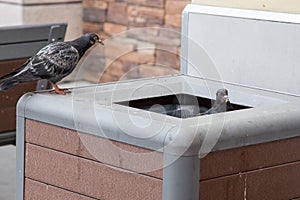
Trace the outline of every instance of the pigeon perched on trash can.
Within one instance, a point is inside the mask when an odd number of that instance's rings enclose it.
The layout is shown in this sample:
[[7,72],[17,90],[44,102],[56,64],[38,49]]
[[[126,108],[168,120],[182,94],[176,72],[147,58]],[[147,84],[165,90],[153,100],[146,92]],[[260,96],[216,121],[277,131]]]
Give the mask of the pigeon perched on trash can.
[[87,50],[92,46],[97,43],[101,43],[103,46],[103,43],[96,34],[92,33],[88,33],[74,40],[66,42],[57,42],[51,43],[44,47],[35,55],[29,59],[21,66],[17,69],[9,74],[4,76],[0,78],[0,90],[6,90],[12,87],[21,83],[35,81],[42,79],[47,79],[52,85],[56,94],[66,94],[67,90],[59,88],[56,83],[61,80],[72,72],[76,66],[78,62]]
[[228,90],[226,89],[218,89],[216,93],[216,99],[213,104],[213,105],[210,109],[203,113],[198,114],[201,115],[205,115],[218,113],[225,112],[233,108],[230,107],[232,107],[229,100],[228,95]]

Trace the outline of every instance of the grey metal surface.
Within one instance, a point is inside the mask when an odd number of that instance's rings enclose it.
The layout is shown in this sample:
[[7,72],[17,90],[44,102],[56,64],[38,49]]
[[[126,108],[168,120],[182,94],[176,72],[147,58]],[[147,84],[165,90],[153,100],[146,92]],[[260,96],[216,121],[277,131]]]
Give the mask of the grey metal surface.
[[188,40],[189,42],[188,33],[188,21],[189,13],[185,11],[182,12],[182,16],[181,39],[181,47],[180,64],[180,73],[183,74],[188,74],[187,68],[188,66]]
[[48,44],[50,34],[51,36],[51,41],[63,41],[65,35],[67,24],[65,23],[59,23],[55,24],[45,24],[29,25],[25,25],[2,27],[0,29],[0,56],[1,54],[0,60],[6,60],[20,58],[24,58],[32,56],[32,52],[36,52],[42,47]]
[[163,200],[199,200],[199,191],[200,169],[200,161],[198,156],[190,156],[182,157],[178,158],[177,156],[173,156],[168,154],[164,154],[164,160],[167,164],[171,162],[173,164],[168,165],[164,168],[163,175]]
[[[122,82],[117,84],[110,84],[74,89],[70,95],[51,95],[47,92],[29,94],[19,102],[23,103],[25,112],[17,115],[23,117],[100,136],[152,149],[161,151],[166,143],[168,134],[180,133],[184,136],[175,144],[174,149],[178,148],[181,153],[182,143],[185,149],[184,139],[192,140],[202,137],[206,134],[215,135],[221,134],[215,149],[224,149],[276,140],[283,138],[293,137],[299,134],[300,124],[296,122],[300,117],[299,98],[282,94],[242,87],[229,84],[221,84],[228,89],[231,102],[250,106],[255,108],[214,115],[197,117],[189,119],[181,119],[117,104],[114,102],[180,93],[193,94],[197,96],[208,97],[213,96],[220,83],[209,81],[202,82],[200,78],[185,76],[172,76],[167,77]],[[192,155],[199,152],[193,150],[185,152],[186,155]],[[210,84],[211,92],[201,89]],[[137,92],[136,85],[143,85]],[[210,129],[211,126],[219,127],[219,129]],[[191,139],[186,138],[187,135],[193,135]],[[158,131],[153,135],[154,130]],[[200,140],[195,146],[199,145]]]
[[[82,132],[162,152],[170,158],[175,157],[179,159],[178,163],[165,163],[165,166],[171,165],[164,174],[164,199],[168,198],[174,191],[169,191],[174,185],[168,180],[182,180],[177,183],[185,186],[187,180],[182,177],[172,175],[172,170],[178,171],[191,166],[192,162],[185,162],[191,158],[198,158],[212,151],[216,151],[294,137],[300,135],[300,108],[299,97],[231,84],[227,84],[215,81],[211,81],[189,76],[180,75],[119,82],[72,89],[72,93],[68,95],[57,95],[44,91],[26,94],[18,103],[17,158],[18,188],[17,192],[18,200],[22,199],[20,195],[23,194],[24,154],[24,119],[31,119]],[[215,96],[215,90],[222,86],[228,89],[232,103],[243,103],[254,108],[219,114],[182,119],[117,104],[116,102],[174,94],[182,93],[205,97]],[[182,190],[182,195],[196,189],[198,184],[186,185],[186,190]],[[181,175],[191,177],[190,171]],[[168,162],[168,158],[163,161]],[[190,199],[198,198],[195,196]]]
[[187,54],[188,61],[187,68],[184,66],[183,70],[189,75],[254,87],[270,90],[288,93],[300,96],[300,86],[297,75],[300,74],[300,68],[298,67],[300,50],[300,18],[298,14],[277,13],[262,11],[247,10],[196,5],[188,5],[185,10],[183,16],[188,20],[183,22],[183,33],[187,33],[186,41],[182,41],[184,49],[181,51]]
[[16,173],[16,200],[23,200],[24,194],[24,173],[25,168],[24,164],[25,150],[25,118],[23,117],[25,112],[28,95],[24,95],[19,101],[17,107],[17,111],[16,116],[17,114],[16,123]]
[[15,144],[16,136],[16,132],[14,131],[10,131],[8,132],[4,132],[0,133],[0,146],[10,144]]
[[41,90],[44,90],[48,88],[48,80],[44,79],[40,80],[37,82],[36,90],[38,91]]

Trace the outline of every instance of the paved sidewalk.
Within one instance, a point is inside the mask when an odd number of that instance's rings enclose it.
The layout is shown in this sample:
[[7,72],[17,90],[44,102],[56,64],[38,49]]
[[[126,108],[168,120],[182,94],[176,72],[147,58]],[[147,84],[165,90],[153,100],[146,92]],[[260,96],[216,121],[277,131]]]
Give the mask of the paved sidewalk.
[[14,200],[15,198],[15,172],[16,152],[16,147],[12,145],[6,145],[0,147],[0,200]]

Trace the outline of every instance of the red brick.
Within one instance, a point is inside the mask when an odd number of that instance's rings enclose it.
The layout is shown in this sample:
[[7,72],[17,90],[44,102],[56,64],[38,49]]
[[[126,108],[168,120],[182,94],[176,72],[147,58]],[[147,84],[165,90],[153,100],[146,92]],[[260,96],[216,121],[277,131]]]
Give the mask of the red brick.
[[97,33],[101,31],[101,27],[100,23],[84,22],[83,23],[83,32],[86,33],[92,33],[90,32],[94,33]]
[[104,83],[111,82],[115,82],[119,80],[119,78],[110,74],[106,72],[105,71],[102,75],[101,73],[100,80],[99,78],[98,83]]
[[224,199],[229,200],[252,199],[270,199],[274,200],[287,199],[293,199],[300,196],[300,192],[299,188],[300,182],[300,162],[294,162],[267,168],[255,170],[248,172],[241,172],[238,174],[220,177],[214,179],[204,180],[200,182],[200,194],[201,198],[206,199]]
[[116,59],[123,55],[133,51],[136,49],[136,45],[132,43],[127,42],[126,40],[116,40],[110,39],[112,40],[107,40],[105,44],[104,51],[104,55],[108,58],[112,59]]
[[119,59],[115,60],[109,64],[106,70],[107,73],[112,75],[118,77],[118,80],[128,80],[134,78],[138,78],[138,75],[137,70],[138,64],[137,63],[133,63],[127,62],[124,60]]
[[166,1],[165,10],[166,14],[173,15],[181,15],[182,12],[186,5],[190,3],[190,1],[182,1],[172,0],[168,0]]
[[85,70],[84,71],[82,74],[82,80],[88,81],[92,83],[99,83],[99,79],[101,78],[103,70],[101,69],[103,68],[100,69],[96,71],[91,69]]
[[109,23],[108,22],[104,23],[104,29],[105,33],[107,33],[109,35],[115,35],[127,30],[127,26],[122,25],[113,23]]
[[170,39],[168,40],[174,41],[176,40],[173,45],[175,45],[179,46],[181,38],[181,29],[180,29],[176,27],[163,27],[159,29],[159,37],[168,38]]
[[181,27],[182,20],[182,16],[181,14],[177,14],[169,15],[171,14],[166,14],[164,20],[165,18],[165,24],[170,26],[177,27]]
[[126,0],[126,2],[133,4],[146,6],[151,7],[156,7],[163,8],[164,6],[164,0]]
[[[181,55],[181,47],[178,47],[177,49],[177,53],[180,57]],[[184,59],[186,59],[185,57]]]
[[155,62],[155,58],[154,55],[144,53],[135,51],[133,51],[120,57],[120,60],[123,61],[132,63],[141,64],[146,64],[146,63],[150,64]]
[[24,200],[95,200],[95,198],[91,198],[78,194],[55,187],[50,185],[26,178],[25,181],[25,185]]
[[166,28],[142,28],[128,31],[126,34],[128,37],[147,42],[147,43],[151,43],[154,45],[160,45],[177,46],[175,47],[180,46],[181,38],[181,33],[175,28],[174,27],[170,28]]
[[108,7],[108,11],[107,20],[108,22],[112,22],[114,23],[126,25],[128,23],[127,14],[127,3],[123,2],[110,2]]
[[[300,136],[295,138],[287,139],[255,145],[252,145],[244,147],[215,152],[209,154],[205,157],[201,159],[201,179],[210,179],[222,176],[225,176],[247,171],[264,168],[277,165],[281,165],[286,163],[298,161],[300,160],[300,148],[298,148],[300,141]],[[212,163],[219,163],[219,165],[212,165]]]
[[[155,173],[160,179],[162,176],[161,170],[162,166],[162,154],[151,150],[119,142],[113,141],[103,138],[87,134],[79,133],[75,131],[39,122],[31,120],[26,120],[26,141],[30,143],[67,153],[100,162],[116,166],[133,171],[136,170],[143,172],[147,171],[144,165],[149,166],[154,169],[158,167],[160,171],[154,172],[149,172],[149,174]],[[96,81],[106,82],[111,81],[110,78],[115,77],[104,72]],[[120,63],[119,69],[123,71],[120,73],[124,73]],[[110,69],[114,70],[117,68],[112,68]],[[125,152],[133,152],[128,154]],[[108,154],[105,152],[111,152]]]
[[126,71],[126,66],[121,62],[118,60],[114,60],[114,61],[109,63],[106,67],[105,72],[114,76],[121,77],[127,70]]
[[104,1],[100,0],[83,0],[83,8],[95,8],[104,10],[107,9],[108,3]]
[[95,73],[94,71],[90,70],[86,70],[83,74],[83,80],[87,81],[91,83],[99,83],[99,79],[101,78],[102,74],[100,73]]
[[144,25],[155,24],[163,24],[164,18],[164,10],[160,8],[154,8],[142,6],[135,6],[132,5],[128,6],[128,17],[130,24],[140,24]]
[[83,21],[90,22],[102,23],[103,22],[106,20],[106,15],[105,10],[98,9],[94,8],[84,8],[83,11]]
[[236,175],[234,176],[222,177],[215,179],[200,182],[200,198],[203,199],[216,200],[214,199],[231,200],[244,200],[245,177],[243,176]]
[[123,169],[110,166],[62,153],[51,150],[41,147],[29,144],[26,144],[26,151],[25,176],[26,177],[52,185],[61,188],[91,197],[100,199],[121,200],[138,200],[143,199],[145,200],[162,199],[162,181],[151,177],[127,171]]
[[156,52],[156,65],[161,65],[165,67],[171,67],[169,68],[179,69],[180,59],[179,55],[177,55],[177,52],[168,51],[168,50],[157,49]]
[[174,74],[178,74],[180,72],[177,70],[175,70],[172,68],[158,66],[146,65],[141,65],[143,66],[139,66],[139,72],[141,77],[145,78],[150,77],[161,76]]

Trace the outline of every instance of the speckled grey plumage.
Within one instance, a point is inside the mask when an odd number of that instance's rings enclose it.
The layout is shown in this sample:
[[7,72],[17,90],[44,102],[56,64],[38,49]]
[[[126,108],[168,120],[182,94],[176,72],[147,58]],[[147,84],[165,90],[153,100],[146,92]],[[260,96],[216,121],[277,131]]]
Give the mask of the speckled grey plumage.
[[82,36],[72,41],[66,42],[58,42],[52,43],[44,47],[35,55],[29,59],[20,67],[16,70],[11,73],[0,78],[0,90],[6,90],[20,83],[34,81],[42,79],[46,79],[50,81],[54,84],[61,80],[72,72],[80,59],[89,48],[97,42],[99,41],[99,37],[96,34],[90,33]]
[[228,111],[227,110],[228,104],[230,104],[228,97],[228,93],[227,89],[219,89],[216,93],[216,99],[213,104],[213,105],[210,109],[203,113],[205,115],[210,114],[214,114],[224,112]]

